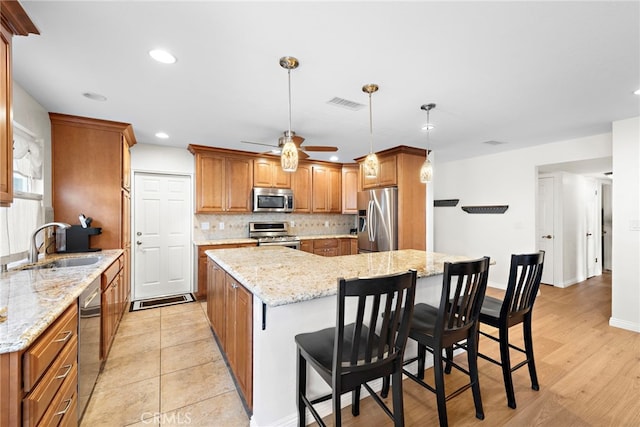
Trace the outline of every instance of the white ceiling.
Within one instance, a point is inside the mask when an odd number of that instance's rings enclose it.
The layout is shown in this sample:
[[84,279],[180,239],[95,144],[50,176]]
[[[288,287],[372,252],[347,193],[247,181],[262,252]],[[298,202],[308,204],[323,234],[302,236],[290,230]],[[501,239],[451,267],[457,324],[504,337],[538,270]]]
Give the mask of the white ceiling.
[[[361,89],[364,84],[377,83],[381,89],[373,95],[374,151],[399,145],[426,147],[426,133],[420,129],[427,119],[420,105],[432,102],[438,104],[431,114],[431,146],[440,161],[609,132],[612,121],[640,115],[640,97],[632,93],[640,87],[640,1],[502,2],[356,2],[300,2],[36,1],[22,1],[23,5],[42,35],[14,38],[14,79],[49,111],[132,123],[139,142],[184,147],[191,143],[260,152],[262,147],[239,143],[244,140],[275,144],[288,125],[287,72],[279,66],[279,58],[288,55],[298,57],[301,66],[292,72],[293,130],[306,138],[305,145],[339,145],[339,162],[349,162],[369,151],[368,97]],[[157,46],[167,49],[179,58],[175,65],[163,65],[152,60],[146,53]],[[365,108],[354,111],[326,104],[333,96],[364,104]],[[107,102],[96,102],[81,96],[88,91],[107,96]],[[171,136],[163,142],[153,135],[160,130]],[[330,153],[316,153],[311,158],[327,160]],[[483,141],[499,141],[507,144],[489,146]]]

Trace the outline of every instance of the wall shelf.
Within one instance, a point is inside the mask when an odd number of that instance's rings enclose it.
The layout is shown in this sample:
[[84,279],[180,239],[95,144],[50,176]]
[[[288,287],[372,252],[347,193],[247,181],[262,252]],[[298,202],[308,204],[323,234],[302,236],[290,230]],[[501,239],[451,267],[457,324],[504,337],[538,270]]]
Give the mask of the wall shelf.
[[484,206],[462,206],[461,209],[470,214],[502,214],[508,209],[509,205],[486,205]]
[[459,199],[442,199],[438,200],[434,200],[434,207],[454,207],[458,205]]

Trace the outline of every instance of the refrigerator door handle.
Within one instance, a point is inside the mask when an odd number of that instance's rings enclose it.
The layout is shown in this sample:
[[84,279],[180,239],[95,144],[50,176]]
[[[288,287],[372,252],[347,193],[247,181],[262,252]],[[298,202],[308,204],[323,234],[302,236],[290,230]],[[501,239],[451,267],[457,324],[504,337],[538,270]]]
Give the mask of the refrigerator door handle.
[[373,217],[372,219],[373,211],[373,200],[369,200],[367,210],[367,229],[369,240],[370,242],[374,241],[373,226]]
[[371,236],[370,241],[374,242],[376,239],[377,229],[378,225],[377,222],[377,218],[375,210],[375,200],[371,200],[371,207],[370,211],[371,223],[370,232]]

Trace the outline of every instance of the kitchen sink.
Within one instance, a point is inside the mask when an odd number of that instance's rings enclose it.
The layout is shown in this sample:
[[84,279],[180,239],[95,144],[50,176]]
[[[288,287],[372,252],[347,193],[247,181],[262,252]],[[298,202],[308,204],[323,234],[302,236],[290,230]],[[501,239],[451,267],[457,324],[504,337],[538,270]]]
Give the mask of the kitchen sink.
[[94,264],[98,262],[102,257],[91,256],[89,257],[63,258],[39,264],[35,264],[21,268],[23,270],[46,269],[64,268],[71,267],[85,266]]

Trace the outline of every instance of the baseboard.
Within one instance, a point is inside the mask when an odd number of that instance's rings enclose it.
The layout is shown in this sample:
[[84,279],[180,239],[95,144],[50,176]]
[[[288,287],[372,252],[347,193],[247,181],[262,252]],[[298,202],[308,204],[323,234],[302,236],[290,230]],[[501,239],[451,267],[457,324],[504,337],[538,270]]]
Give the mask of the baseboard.
[[610,326],[619,328],[631,331],[640,333],[640,323],[631,322],[626,320],[618,319],[611,317],[609,321]]

